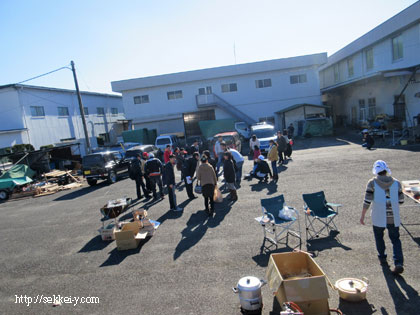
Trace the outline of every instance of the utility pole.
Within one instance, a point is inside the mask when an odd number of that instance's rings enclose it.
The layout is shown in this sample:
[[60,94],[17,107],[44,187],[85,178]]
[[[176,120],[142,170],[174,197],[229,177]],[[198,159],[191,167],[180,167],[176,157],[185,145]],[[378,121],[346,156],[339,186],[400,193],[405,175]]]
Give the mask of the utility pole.
[[78,84],[76,73],[74,65],[74,61],[71,61],[71,69],[73,73],[74,81],[77,95],[78,99],[79,107],[81,115],[83,126],[85,138],[85,146],[87,153],[88,154],[92,153],[91,152],[90,140],[89,139],[87,127],[85,118],[84,109]]

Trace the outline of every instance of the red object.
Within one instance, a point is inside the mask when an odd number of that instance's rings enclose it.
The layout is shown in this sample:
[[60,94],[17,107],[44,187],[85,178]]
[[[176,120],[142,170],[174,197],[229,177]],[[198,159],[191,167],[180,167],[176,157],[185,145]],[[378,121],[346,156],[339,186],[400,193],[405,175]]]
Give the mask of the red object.
[[258,159],[258,158],[261,154],[261,151],[259,150],[254,150],[253,153],[253,159],[255,159],[253,160]]
[[169,157],[171,154],[172,156],[172,151],[170,150],[165,150],[164,153],[164,163],[170,162],[168,161],[170,160]]
[[289,143],[292,147],[293,145],[294,144],[292,139],[290,139]]
[[148,157],[148,153],[147,152],[143,152],[143,157],[147,158]]

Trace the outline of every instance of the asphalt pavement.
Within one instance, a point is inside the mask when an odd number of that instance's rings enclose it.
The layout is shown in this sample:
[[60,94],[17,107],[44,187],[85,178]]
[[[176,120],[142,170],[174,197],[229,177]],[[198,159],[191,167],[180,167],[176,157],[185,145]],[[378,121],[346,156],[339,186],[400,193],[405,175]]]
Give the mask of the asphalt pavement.
[[[238,193],[239,201],[232,203],[226,198],[222,204],[217,204],[215,215],[211,218],[205,213],[202,196],[190,202],[182,185],[177,192],[177,199],[184,212],[170,212],[168,198],[156,203],[141,200],[136,202],[132,209],[147,208],[150,218],[162,222],[154,236],[142,242],[137,250],[117,251],[115,242],[103,242],[97,232],[101,226],[99,209],[109,200],[126,196],[135,198],[135,183],[129,179],[123,179],[112,185],[100,184],[96,186],[61,192],[49,196],[9,201],[0,205],[1,218],[0,223],[0,313],[7,314],[240,314],[238,296],[231,290],[242,276],[253,275],[264,279],[270,252],[261,250],[263,239],[262,227],[253,219],[261,214],[260,199],[284,194],[287,204],[301,210],[302,249],[313,253],[317,262],[332,282],[344,277],[369,278],[367,301],[360,303],[350,303],[339,300],[337,292],[330,289],[330,307],[339,308],[346,314],[419,314],[420,304],[420,276],[418,269],[420,258],[420,205],[407,199],[401,210],[401,237],[405,259],[405,271],[402,276],[395,277],[378,263],[370,220],[363,227],[359,222],[366,182],[373,176],[371,172],[373,162],[379,158],[387,161],[394,177],[401,180],[420,179],[420,146],[384,147],[369,151],[346,138],[331,138],[298,140],[291,160],[280,168],[279,183],[259,184],[255,181],[243,181]],[[327,201],[342,204],[336,223],[341,233],[335,238],[330,237],[306,244],[305,237],[302,194],[325,190]],[[279,308],[269,288],[262,288],[264,307],[263,314],[278,314]],[[290,252],[298,243],[292,239],[288,247],[281,245],[272,252]],[[244,173],[251,171],[252,161],[247,160],[244,166]],[[386,235],[389,262],[392,262],[391,245]],[[63,303],[55,308],[51,302],[54,296]],[[120,216],[127,220],[131,219],[130,210]]]

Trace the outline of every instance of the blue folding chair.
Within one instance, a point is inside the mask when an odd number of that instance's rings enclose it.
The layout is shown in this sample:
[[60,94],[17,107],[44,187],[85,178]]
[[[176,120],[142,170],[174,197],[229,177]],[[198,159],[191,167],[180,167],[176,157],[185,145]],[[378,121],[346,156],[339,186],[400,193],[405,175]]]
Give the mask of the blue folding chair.
[[[306,236],[307,241],[312,239],[317,238],[321,235],[324,236],[329,236],[332,231],[338,234],[339,233],[336,225],[335,224],[334,220],[338,215],[338,209],[343,205],[339,204],[329,203],[326,200],[324,192],[320,191],[315,193],[309,194],[303,194],[305,216]],[[326,230],[328,234],[322,234]]]
[[[300,226],[299,213],[296,209],[289,207],[294,215],[290,220],[285,220],[279,217],[279,212],[283,207],[285,203],[283,194],[276,197],[264,199],[261,200],[262,212],[262,216],[255,219],[260,223],[263,229],[264,237],[264,245],[266,240],[268,240],[277,247],[279,242],[285,239],[286,240],[285,244],[288,245],[288,236],[291,235],[299,239],[299,248],[301,248],[301,242]],[[294,227],[297,221],[297,229]]]

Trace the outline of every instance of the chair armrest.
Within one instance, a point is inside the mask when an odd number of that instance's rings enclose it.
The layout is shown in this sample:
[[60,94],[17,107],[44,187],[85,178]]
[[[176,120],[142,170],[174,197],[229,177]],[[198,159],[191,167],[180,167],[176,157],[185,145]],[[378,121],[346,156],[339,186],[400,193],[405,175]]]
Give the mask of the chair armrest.
[[331,207],[333,208],[335,207],[336,209],[337,214],[338,212],[338,210],[340,206],[341,208],[342,204],[328,203],[326,203],[326,205]]

